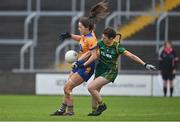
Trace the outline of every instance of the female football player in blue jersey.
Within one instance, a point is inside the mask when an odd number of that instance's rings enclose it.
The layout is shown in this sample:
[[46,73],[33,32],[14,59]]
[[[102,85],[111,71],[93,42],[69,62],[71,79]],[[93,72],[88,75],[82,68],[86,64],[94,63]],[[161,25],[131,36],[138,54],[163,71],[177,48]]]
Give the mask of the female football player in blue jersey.
[[79,42],[81,51],[80,52],[80,58],[74,63],[73,64],[72,72],[70,74],[68,80],[65,85],[64,88],[64,99],[57,111],[50,115],[70,115],[68,116],[74,115],[73,105],[72,90],[77,86],[88,80],[92,75],[94,73],[95,63],[94,61],[97,59],[96,50],[97,52],[97,40],[93,31],[96,23],[97,22],[102,19],[108,14],[108,9],[107,4],[105,1],[101,1],[103,2],[100,2],[91,8],[90,12],[89,17],[84,17],[80,18],[78,25],[78,28],[82,35],[78,35],[67,33],[62,33],[61,36],[62,39],[71,38]]

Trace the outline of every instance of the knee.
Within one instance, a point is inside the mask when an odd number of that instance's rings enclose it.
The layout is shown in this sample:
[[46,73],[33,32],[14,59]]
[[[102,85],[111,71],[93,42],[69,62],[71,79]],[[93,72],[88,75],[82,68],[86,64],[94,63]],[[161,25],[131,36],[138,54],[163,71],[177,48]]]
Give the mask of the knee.
[[70,96],[71,92],[71,88],[67,83],[64,87],[64,92],[65,96]]
[[88,85],[88,90],[91,94],[95,89],[92,85]]
[[167,85],[167,81],[165,79],[163,82],[164,85]]

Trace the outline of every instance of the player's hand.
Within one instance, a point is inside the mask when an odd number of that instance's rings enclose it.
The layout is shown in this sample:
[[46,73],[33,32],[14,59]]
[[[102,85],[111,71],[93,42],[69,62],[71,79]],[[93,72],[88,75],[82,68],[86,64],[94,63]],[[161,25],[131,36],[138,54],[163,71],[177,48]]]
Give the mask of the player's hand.
[[157,70],[155,66],[147,63],[145,63],[144,67],[148,70],[153,71],[153,70]]
[[65,32],[60,34],[60,39],[61,41],[67,39],[67,38],[71,38],[71,34],[69,32]]

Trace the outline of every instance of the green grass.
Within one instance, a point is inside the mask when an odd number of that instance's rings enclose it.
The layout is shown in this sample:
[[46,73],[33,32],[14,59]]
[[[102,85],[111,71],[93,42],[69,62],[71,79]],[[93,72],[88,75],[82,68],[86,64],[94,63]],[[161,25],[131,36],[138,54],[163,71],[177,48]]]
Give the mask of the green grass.
[[74,103],[75,111],[75,116],[70,117],[60,116],[49,116],[49,114],[55,111],[59,105],[62,100],[62,96],[34,96],[26,95],[28,96],[14,95],[0,95],[0,121],[81,121],[123,121],[127,120],[132,121],[130,120],[140,121],[138,120],[145,121],[149,121],[153,120],[162,121],[169,120],[167,121],[176,120],[180,120],[180,97],[169,98],[157,97],[126,97],[118,96],[114,97],[110,96],[104,96],[104,100],[106,103],[108,108],[101,116],[95,117],[88,117],[87,115],[91,110],[91,100],[89,96],[74,96],[75,105]]

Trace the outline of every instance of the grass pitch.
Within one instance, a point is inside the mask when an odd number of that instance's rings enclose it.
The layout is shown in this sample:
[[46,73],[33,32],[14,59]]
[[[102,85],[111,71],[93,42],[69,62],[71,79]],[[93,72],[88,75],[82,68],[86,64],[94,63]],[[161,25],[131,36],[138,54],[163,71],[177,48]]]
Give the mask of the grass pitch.
[[62,116],[49,116],[49,114],[53,112],[58,108],[59,104],[62,100],[62,96],[34,96],[29,95],[25,96],[19,95],[0,95],[0,121],[129,121],[133,120],[136,121],[150,121],[154,120],[159,121],[173,121],[180,120],[180,97],[167,98],[161,97],[136,97],[114,96],[104,96],[104,101],[106,102],[108,109],[100,116],[94,117],[90,117],[86,115],[91,111],[91,100],[89,96],[74,96],[74,100],[75,116],[68,117]]

